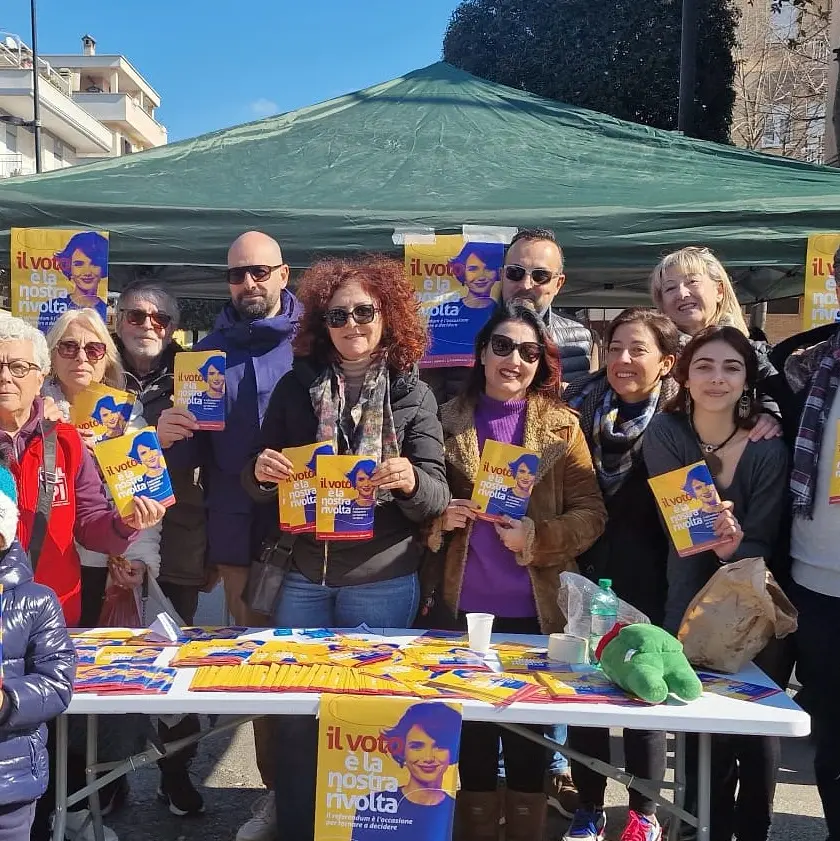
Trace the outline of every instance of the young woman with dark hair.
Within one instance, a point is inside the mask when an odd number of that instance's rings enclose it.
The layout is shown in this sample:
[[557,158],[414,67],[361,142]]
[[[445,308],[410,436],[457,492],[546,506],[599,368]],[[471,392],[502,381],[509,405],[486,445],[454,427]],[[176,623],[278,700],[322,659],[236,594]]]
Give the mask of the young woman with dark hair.
[[[681,558],[671,543],[668,558],[668,594],[665,606],[664,628],[676,634],[689,603],[722,564],[750,557],[763,557],[770,563],[776,555],[787,486],[788,454],[782,439],[751,440],[750,433],[761,409],[754,396],[760,366],[748,337],[732,326],[712,326],[699,331],[684,349],[674,372],[681,388],[668,413],[657,415],[650,423],[643,444],[644,459],[651,477],[706,460],[721,500],[713,526],[715,534],[726,541],[712,550]],[[711,841],[731,841],[733,833],[739,841],[765,841],[771,824],[776,773],[779,759],[779,741],[775,737],[713,736]],[[687,763],[689,801],[696,797],[695,764],[689,755]],[[688,740],[689,753],[696,751],[696,740]]]
[[[549,633],[562,630],[557,598],[560,571],[576,569],[575,558],[597,539],[604,527],[605,511],[589,453],[576,416],[559,399],[559,355],[542,322],[530,303],[516,302],[500,308],[477,336],[475,362],[466,393],[441,407],[447,472],[453,499],[429,536],[430,549],[441,552],[443,612],[451,627],[465,627],[466,612],[488,612],[495,615],[494,630],[505,633]],[[470,723],[463,725],[460,768],[462,789],[457,798],[464,839],[496,838],[501,803],[497,793],[498,748],[501,737],[506,774],[505,807],[507,841],[527,841],[542,837],[546,816],[545,774],[546,750],[491,723]],[[475,506],[470,500],[483,446],[487,440],[526,447],[539,453],[540,461],[526,514],[521,520],[506,515],[497,523],[476,519]]]

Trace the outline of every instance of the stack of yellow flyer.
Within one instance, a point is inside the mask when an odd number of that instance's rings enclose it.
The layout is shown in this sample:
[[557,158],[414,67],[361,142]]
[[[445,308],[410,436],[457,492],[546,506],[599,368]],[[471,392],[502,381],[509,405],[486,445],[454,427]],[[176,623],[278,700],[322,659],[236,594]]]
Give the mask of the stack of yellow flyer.
[[327,442],[320,442],[299,447],[284,448],[283,453],[293,463],[292,477],[279,484],[280,526],[282,530],[297,533],[315,531],[316,494],[317,488],[316,468],[318,456],[333,454],[333,445]]
[[133,510],[135,495],[154,499],[167,507],[175,503],[175,499],[162,450],[154,428],[147,427],[136,432],[125,435],[115,440],[106,441],[96,445],[94,452],[104,478],[120,513],[124,515],[130,514]]
[[376,501],[376,489],[371,479],[377,465],[371,458],[347,455],[318,455],[316,461],[317,484],[316,501],[316,538],[322,540],[367,540],[373,537],[373,524]]
[[709,469],[705,461],[700,461],[648,480],[675,548],[679,556],[684,557],[708,550],[727,542],[715,535],[714,524],[719,514],[720,498]]
[[461,710],[458,704],[436,701],[330,696],[320,706],[314,841],[383,841],[402,838],[419,841],[449,841],[452,837],[461,725]]
[[479,671],[464,669],[456,669],[434,674],[427,682],[429,686],[450,691],[459,696],[484,701],[498,707],[507,706],[516,702],[528,700],[529,696],[537,693],[539,688],[535,679],[529,676]]
[[70,408],[70,419],[74,426],[81,431],[88,431],[94,434],[94,443],[119,437],[124,434],[132,413],[135,401],[133,394],[98,383],[91,383],[87,388],[76,396]]
[[189,411],[195,416],[199,430],[222,430],[225,426],[226,403],[225,388],[226,354],[220,351],[191,352],[183,351],[175,355],[173,404]]
[[478,516],[482,519],[498,522],[505,516],[520,520],[526,514],[539,465],[539,455],[532,450],[491,440],[486,440],[482,452],[479,469],[473,488],[472,501],[479,505]]

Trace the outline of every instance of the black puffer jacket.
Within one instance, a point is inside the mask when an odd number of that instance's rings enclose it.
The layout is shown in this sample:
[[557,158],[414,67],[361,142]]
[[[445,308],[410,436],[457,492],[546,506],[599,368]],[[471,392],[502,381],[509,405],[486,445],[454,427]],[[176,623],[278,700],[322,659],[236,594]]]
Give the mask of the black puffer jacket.
[[[401,454],[413,463],[417,479],[415,493],[409,498],[397,498],[376,507],[373,539],[364,542],[336,541],[329,545],[327,584],[331,586],[357,585],[395,578],[416,572],[424,555],[419,533],[422,523],[441,515],[450,501],[443,455],[443,433],[437,414],[437,404],[430,390],[414,370],[406,374],[391,374],[390,390],[392,411]],[[310,388],[323,369],[309,358],[297,358],[291,371],[282,378],[272,394],[253,459],[246,466],[242,475],[244,487],[255,500],[277,505],[277,488],[267,491],[256,482],[253,476],[255,456],[265,448],[276,450],[315,443],[318,425],[310,397]],[[325,545],[309,533],[295,537],[293,560],[297,570],[314,582],[321,582]]]
[[64,712],[70,701],[75,671],[75,655],[57,599],[50,589],[34,582],[28,559],[20,544],[15,541],[9,550],[0,555],[0,584],[2,588],[2,660],[3,668],[2,709],[0,713],[0,806],[33,802],[45,792],[48,779],[48,762],[45,723]]
[[[205,580],[206,523],[203,494],[195,469],[167,465],[177,503],[167,509],[162,525],[160,548],[161,560],[159,581],[179,585],[202,587]],[[171,407],[174,388],[174,358],[182,349],[177,343],[171,342],[164,351],[155,370],[142,377],[132,370],[120,338],[115,338],[126,372],[127,390],[133,393],[142,405],[144,418],[149,425],[156,426],[162,411]]]

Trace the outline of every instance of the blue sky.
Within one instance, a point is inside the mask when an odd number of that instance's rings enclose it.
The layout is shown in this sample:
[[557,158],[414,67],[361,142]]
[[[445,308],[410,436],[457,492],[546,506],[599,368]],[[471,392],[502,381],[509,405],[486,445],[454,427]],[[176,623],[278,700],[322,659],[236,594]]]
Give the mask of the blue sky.
[[[172,141],[304,106],[383,81],[440,60],[443,33],[457,0],[213,0],[145,0],[144,4],[115,0],[101,3],[68,3],[64,0],[38,0],[38,44],[40,53],[81,52],[81,36],[87,32],[97,40],[97,53],[123,53],[160,94],[163,103],[156,116],[167,126]],[[18,35],[30,44],[29,0],[2,0],[0,30]]]

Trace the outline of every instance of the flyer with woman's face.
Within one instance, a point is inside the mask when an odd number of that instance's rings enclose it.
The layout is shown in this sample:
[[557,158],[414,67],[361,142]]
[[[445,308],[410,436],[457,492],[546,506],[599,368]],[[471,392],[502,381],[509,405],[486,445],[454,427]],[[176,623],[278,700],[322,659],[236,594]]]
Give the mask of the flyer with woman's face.
[[320,709],[315,832],[315,841],[385,841],[390,838],[405,841],[447,841],[451,838],[458,773],[457,768],[461,726],[461,708],[459,704],[411,699],[326,695],[322,700]]

